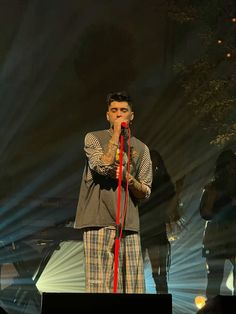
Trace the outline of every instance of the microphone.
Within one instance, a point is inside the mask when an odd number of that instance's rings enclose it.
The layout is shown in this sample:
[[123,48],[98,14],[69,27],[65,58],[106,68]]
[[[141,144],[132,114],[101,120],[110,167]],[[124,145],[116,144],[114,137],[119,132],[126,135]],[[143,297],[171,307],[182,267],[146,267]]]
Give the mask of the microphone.
[[128,128],[128,123],[126,122],[122,122],[121,124],[121,128]]

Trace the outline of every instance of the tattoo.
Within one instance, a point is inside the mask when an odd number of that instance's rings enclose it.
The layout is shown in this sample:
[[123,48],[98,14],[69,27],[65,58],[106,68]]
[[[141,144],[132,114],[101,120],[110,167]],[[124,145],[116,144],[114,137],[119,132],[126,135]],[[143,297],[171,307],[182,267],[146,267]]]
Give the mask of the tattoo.
[[147,192],[147,187],[143,184],[134,178],[133,176],[129,175],[128,182],[129,188],[130,190],[136,198],[141,199],[145,197],[148,191]]
[[103,158],[101,158],[104,163],[104,164],[109,165],[113,164],[115,160],[116,153],[118,146],[119,145],[114,142],[115,141],[110,140],[108,143],[107,148],[102,157]]

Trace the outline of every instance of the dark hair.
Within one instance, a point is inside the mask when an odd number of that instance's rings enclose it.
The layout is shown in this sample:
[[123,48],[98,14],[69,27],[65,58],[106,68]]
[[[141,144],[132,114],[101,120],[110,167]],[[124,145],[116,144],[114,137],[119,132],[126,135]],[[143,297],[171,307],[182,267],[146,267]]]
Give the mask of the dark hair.
[[106,102],[108,107],[110,106],[111,102],[115,101],[122,102],[123,102],[123,101],[128,103],[132,110],[132,103],[130,95],[125,91],[120,91],[118,92],[112,92],[107,95]]
[[165,164],[163,159],[161,155],[157,150],[153,149],[150,150],[150,155],[152,162],[153,176],[153,180],[152,185],[153,189],[158,189],[160,193],[159,192],[160,196],[159,195],[160,199],[162,197],[162,193],[164,197],[168,195],[173,196],[174,193],[175,195],[175,188],[170,175]]
[[215,174],[218,175],[225,171],[227,165],[231,164],[232,161],[236,159],[236,155],[234,153],[231,149],[226,149],[228,150],[223,150],[219,155],[216,161]]
[[221,152],[218,157],[216,161],[215,174],[215,182],[216,186],[218,189],[222,189],[226,191],[231,195],[235,195],[236,191],[236,175],[235,177],[236,171],[235,173],[236,165],[236,156],[232,150],[230,149],[226,149]]
[[158,166],[158,167],[163,169],[163,171],[167,172],[167,170],[162,157],[159,152],[153,149],[150,149],[150,155],[152,162],[152,163],[154,167]]

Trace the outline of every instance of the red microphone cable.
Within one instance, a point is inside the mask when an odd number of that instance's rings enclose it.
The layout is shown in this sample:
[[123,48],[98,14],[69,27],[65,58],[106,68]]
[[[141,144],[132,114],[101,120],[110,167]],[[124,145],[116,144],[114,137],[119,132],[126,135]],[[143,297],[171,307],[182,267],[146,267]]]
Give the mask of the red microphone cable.
[[[124,225],[126,212],[127,208],[128,198],[128,179],[126,182],[126,190],[124,208],[124,213],[123,217],[122,224],[120,224],[120,203],[121,195],[122,173],[123,160],[124,142],[124,138],[123,131],[120,136],[120,140],[119,159],[119,168],[118,189],[117,209],[116,220],[116,228],[115,241],[114,262],[114,285],[113,290],[115,294],[117,292],[118,278],[118,262],[119,254],[120,240],[122,236],[122,230]],[[128,142],[128,173],[129,175],[130,165],[130,130],[128,127],[127,123],[124,122],[120,125],[124,128],[128,128],[128,137],[129,135]]]
[[130,130],[128,127],[128,156],[127,165],[126,178],[126,182],[125,199],[124,204],[123,217],[122,224],[120,230],[120,239],[122,236],[122,232],[124,227],[126,214],[128,205],[128,197],[129,193],[128,186],[128,180],[130,172]]

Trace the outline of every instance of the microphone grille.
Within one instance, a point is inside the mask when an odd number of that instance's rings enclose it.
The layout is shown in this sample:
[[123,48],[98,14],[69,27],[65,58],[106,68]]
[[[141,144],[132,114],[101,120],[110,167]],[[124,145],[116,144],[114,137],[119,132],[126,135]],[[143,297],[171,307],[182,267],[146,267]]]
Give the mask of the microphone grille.
[[128,123],[126,122],[122,122],[121,125],[121,127],[126,128],[128,128]]

